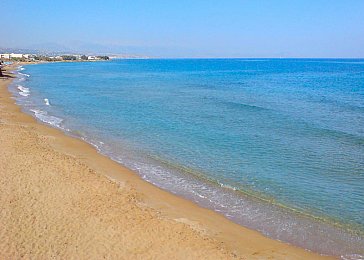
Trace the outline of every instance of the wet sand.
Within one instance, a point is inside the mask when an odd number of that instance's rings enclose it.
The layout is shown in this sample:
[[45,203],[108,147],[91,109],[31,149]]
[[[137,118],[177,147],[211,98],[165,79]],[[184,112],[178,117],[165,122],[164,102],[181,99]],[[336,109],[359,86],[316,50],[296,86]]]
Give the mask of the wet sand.
[[33,259],[65,258],[78,259],[223,259],[320,259],[326,257],[265,237],[259,233],[236,224],[210,210],[202,208],[189,201],[162,190],[144,181],[135,173],[100,154],[90,145],[80,140],[67,136],[60,131],[37,122],[33,117],[22,112],[14,102],[7,88],[13,79],[9,78],[0,78],[0,241],[0,259],[16,259],[20,258]]

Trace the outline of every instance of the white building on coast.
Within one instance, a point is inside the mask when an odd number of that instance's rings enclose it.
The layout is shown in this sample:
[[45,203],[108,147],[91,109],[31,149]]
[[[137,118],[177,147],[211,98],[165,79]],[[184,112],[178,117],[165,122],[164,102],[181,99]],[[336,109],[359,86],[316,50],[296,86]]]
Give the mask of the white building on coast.
[[10,54],[0,54],[0,59],[10,59]]
[[19,59],[23,58],[28,59],[30,55],[31,54],[18,54],[12,53],[8,54],[10,53],[6,53],[4,54],[0,54],[0,59],[7,59],[9,60],[13,58],[17,58]]
[[91,60],[97,60],[99,59],[95,56],[88,56],[88,58],[86,59]]

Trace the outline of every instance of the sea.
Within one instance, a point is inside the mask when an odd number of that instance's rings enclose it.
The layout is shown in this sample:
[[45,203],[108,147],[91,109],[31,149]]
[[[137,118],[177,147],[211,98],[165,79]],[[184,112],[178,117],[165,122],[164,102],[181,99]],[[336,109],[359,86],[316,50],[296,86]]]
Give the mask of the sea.
[[161,188],[219,213],[238,224],[258,231],[266,236],[316,252],[348,259],[364,259],[364,59],[116,59],[103,62],[48,63],[22,66],[17,70],[18,77],[10,87],[15,99],[22,109],[44,123],[60,129],[72,136],[83,139],[91,144],[101,153],[133,170],[145,180]]

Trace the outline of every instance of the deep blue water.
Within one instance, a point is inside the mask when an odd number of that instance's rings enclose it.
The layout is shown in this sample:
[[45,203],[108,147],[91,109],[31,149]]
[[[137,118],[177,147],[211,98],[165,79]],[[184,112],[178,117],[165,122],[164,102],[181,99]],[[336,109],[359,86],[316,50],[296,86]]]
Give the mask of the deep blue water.
[[[93,144],[103,153],[138,172],[143,178],[161,187],[219,212],[236,222],[258,230],[265,234],[318,252],[339,255],[364,254],[364,60],[256,59],[179,59],[175,60],[115,60],[108,62],[78,63],[53,63],[27,66],[20,77],[13,88],[20,104],[39,119],[60,128]],[[19,92],[18,84],[26,88]]]

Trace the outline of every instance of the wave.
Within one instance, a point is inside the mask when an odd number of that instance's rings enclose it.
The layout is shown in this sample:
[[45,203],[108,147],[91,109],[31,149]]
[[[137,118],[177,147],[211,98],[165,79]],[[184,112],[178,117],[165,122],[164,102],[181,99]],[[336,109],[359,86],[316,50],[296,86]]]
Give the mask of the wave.
[[45,97],[44,101],[47,106],[50,106],[50,103],[48,99],[46,98]]
[[47,123],[51,125],[56,127],[61,128],[61,123],[64,121],[62,120],[64,119],[60,118],[50,115],[48,115],[48,113],[44,111],[36,109],[30,109],[31,112],[33,112],[36,118],[45,123]]
[[17,89],[21,91],[17,92],[20,93],[18,94],[25,97],[29,96],[30,91],[29,88],[24,87],[24,86],[19,85],[18,84]]
[[18,85],[17,87],[21,92],[28,93],[30,92],[29,88],[23,87],[25,86]]
[[29,76],[31,75],[23,73],[19,72],[18,73],[19,74],[27,77],[31,77]]
[[260,106],[247,104],[238,102],[228,101],[220,101],[221,104],[223,104],[232,109],[236,109],[240,110],[243,109],[249,111],[274,111],[271,109]]
[[20,92],[19,91],[19,95],[20,95],[24,97],[28,97],[30,95],[28,93]]

